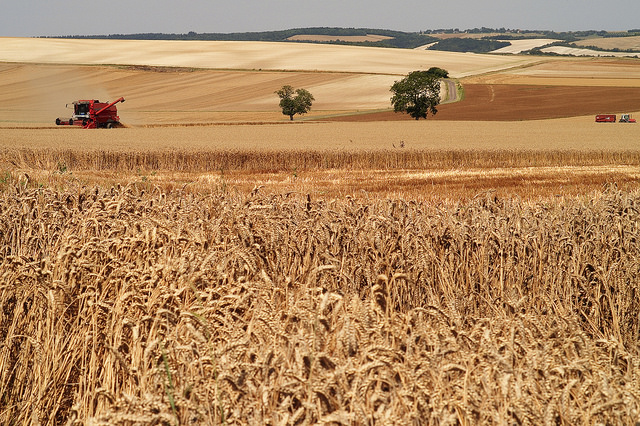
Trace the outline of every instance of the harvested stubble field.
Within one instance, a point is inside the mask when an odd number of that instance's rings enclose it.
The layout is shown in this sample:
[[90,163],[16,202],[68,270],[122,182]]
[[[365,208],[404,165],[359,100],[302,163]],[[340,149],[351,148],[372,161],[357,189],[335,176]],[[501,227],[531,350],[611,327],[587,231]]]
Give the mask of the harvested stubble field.
[[[119,106],[122,121],[129,126],[137,126],[223,122],[275,122],[287,119],[278,109],[278,99],[274,92],[286,84],[309,89],[318,100],[315,104],[310,117],[367,109],[383,109],[389,106],[389,87],[399,77],[392,75],[381,75],[306,71],[300,72],[237,70],[206,70],[189,68],[134,66],[104,66],[0,64],[0,127],[54,127],[55,117],[68,117],[72,111],[65,108],[65,104],[80,99],[112,100],[123,95],[127,102]],[[349,97],[340,96],[349,92]]]
[[638,191],[609,190],[596,195],[539,203],[502,199],[488,193],[468,202],[449,206],[391,201],[348,199],[320,202],[293,195],[186,194],[144,190],[139,186],[104,188],[31,188],[22,181],[12,180],[2,183],[0,222],[2,284],[0,295],[2,310],[0,360],[0,419],[1,423],[82,424],[206,424],[403,423],[633,424],[640,417],[640,332]]
[[640,36],[633,36],[631,37],[621,37],[599,38],[594,38],[586,39],[575,42],[576,45],[583,46],[593,46],[605,49],[633,50],[640,52]]
[[168,190],[185,187],[195,191],[210,191],[223,187],[247,193],[257,186],[267,193],[290,192],[308,193],[314,198],[330,198],[348,195],[428,200],[467,199],[484,190],[495,189],[502,193],[529,198],[586,193],[611,183],[624,187],[637,187],[640,177],[637,130],[633,125],[605,125],[581,118],[495,123],[483,122],[414,121],[363,123],[298,123],[283,125],[231,125],[135,128],[88,132],[78,129],[3,129],[5,140],[0,142],[0,169],[16,176],[26,172],[34,184],[53,185],[71,180],[87,186],[144,181]]

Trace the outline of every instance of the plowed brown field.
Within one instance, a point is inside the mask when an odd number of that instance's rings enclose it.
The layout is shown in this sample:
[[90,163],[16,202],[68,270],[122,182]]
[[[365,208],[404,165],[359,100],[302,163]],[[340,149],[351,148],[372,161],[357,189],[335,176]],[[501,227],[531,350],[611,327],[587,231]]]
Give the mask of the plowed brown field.
[[[442,120],[468,120],[493,121],[532,120],[579,116],[601,113],[615,113],[640,110],[640,88],[553,86],[498,84],[494,85],[480,84],[464,84],[465,96],[462,102],[439,105],[437,114],[429,119]],[[410,116],[389,111],[337,117],[331,119],[337,121],[369,121],[412,120]]]

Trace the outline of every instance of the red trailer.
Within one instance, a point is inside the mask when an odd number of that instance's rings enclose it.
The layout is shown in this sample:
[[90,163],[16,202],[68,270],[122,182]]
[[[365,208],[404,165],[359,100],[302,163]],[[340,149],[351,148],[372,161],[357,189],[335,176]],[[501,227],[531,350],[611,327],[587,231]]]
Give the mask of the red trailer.
[[598,122],[610,122],[615,123],[616,121],[616,115],[614,114],[598,114],[600,115],[596,115],[595,121]]
[[115,101],[103,103],[98,100],[79,100],[72,103],[74,112],[71,118],[56,118],[56,125],[75,125],[84,128],[111,128],[120,124],[120,119],[117,113],[116,103],[126,101],[122,96]]

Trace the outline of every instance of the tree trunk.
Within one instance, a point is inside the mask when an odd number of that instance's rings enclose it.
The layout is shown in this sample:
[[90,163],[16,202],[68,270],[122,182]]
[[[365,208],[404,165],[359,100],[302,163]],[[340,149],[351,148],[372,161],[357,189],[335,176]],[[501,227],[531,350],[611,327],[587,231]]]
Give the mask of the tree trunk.
[[294,114],[291,114],[290,116],[290,120],[293,121],[294,117]]

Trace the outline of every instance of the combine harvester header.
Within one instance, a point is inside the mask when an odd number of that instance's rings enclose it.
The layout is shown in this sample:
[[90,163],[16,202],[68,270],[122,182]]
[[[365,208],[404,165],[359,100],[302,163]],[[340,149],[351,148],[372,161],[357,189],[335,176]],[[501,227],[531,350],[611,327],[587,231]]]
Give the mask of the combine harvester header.
[[120,125],[120,119],[117,113],[116,103],[126,101],[122,96],[113,102],[102,103],[98,100],[79,100],[72,103],[74,112],[71,118],[56,118],[56,125],[61,125],[80,126],[83,128],[111,128]]
[[[616,121],[616,115],[614,114],[598,114],[600,115],[596,115],[595,120],[597,122],[608,122],[615,123]],[[621,114],[619,121],[619,123],[636,123],[636,119],[632,118],[630,114]]]

